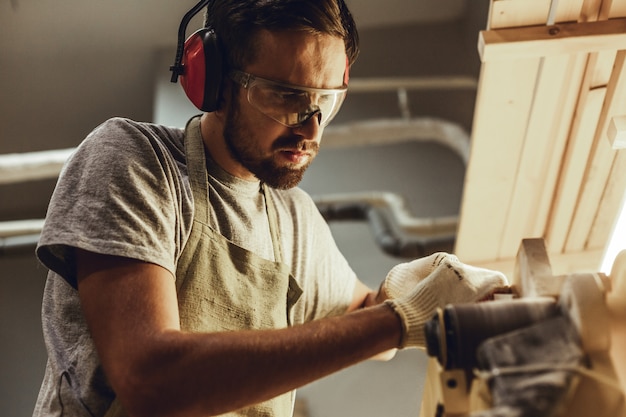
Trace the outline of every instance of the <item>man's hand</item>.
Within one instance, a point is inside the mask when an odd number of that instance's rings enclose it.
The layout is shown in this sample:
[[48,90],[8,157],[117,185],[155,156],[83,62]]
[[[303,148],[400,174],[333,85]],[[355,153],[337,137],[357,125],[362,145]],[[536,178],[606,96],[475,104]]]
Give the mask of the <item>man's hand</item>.
[[382,284],[380,290],[380,297],[386,299],[402,297],[412,291],[421,281],[427,277],[443,262],[447,259],[456,258],[456,256],[448,254],[444,252],[438,252],[429,256],[413,260],[413,261],[396,265],[390,270]]
[[381,290],[389,299],[385,302],[390,305],[402,320],[404,332],[402,342],[402,347],[423,347],[425,343],[423,327],[425,322],[431,319],[437,308],[450,304],[479,301],[485,298],[498,288],[506,287],[508,283],[506,277],[500,272],[471,266],[461,263],[456,256],[444,253],[437,253],[428,257],[415,260],[411,262],[398,265],[391,270],[382,285]]

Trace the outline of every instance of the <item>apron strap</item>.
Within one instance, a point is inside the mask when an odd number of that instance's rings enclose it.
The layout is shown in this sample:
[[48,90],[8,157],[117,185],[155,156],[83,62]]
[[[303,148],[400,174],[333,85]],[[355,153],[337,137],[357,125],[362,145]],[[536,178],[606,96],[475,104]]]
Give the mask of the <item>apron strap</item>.
[[274,202],[271,196],[267,185],[264,182],[261,187],[262,192],[264,196],[269,225],[270,233],[274,252],[275,262],[282,263],[283,256],[282,255],[281,243],[280,238],[278,233],[279,229],[278,222],[278,217]]
[[[187,160],[188,175],[194,200],[195,201],[208,201],[208,192],[209,188],[206,167],[205,151],[200,128],[200,115],[191,119],[187,124],[184,137],[185,153]],[[195,218],[209,225],[209,217],[208,204],[194,204],[195,210]]]

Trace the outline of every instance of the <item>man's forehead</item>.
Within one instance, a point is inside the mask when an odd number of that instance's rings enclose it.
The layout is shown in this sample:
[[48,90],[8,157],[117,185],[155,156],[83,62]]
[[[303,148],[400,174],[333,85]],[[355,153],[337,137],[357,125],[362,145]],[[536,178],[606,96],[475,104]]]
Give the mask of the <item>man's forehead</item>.
[[344,40],[338,37],[325,34],[316,34],[303,31],[274,31],[262,30],[258,34],[255,44],[257,48],[254,54],[256,58],[246,70],[259,76],[291,84],[313,87],[330,88],[340,87],[343,83],[343,78],[346,67],[346,57]]

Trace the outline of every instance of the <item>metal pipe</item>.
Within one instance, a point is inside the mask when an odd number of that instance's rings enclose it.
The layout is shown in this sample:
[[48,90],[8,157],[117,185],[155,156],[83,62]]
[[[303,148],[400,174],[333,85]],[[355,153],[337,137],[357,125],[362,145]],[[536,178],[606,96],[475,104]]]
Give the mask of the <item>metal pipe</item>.
[[0,257],[4,256],[25,254],[28,253],[32,254],[38,242],[40,234],[44,221],[39,219],[32,220],[21,220],[0,222]]
[[323,137],[323,147],[331,148],[357,147],[388,144],[413,141],[438,143],[448,148],[460,157],[463,163],[467,166],[470,152],[470,141],[469,134],[457,124],[446,120],[429,117],[420,117],[408,119],[379,119],[346,123],[339,125],[330,125],[325,129]]
[[[458,222],[458,216],[421,217],[414,217],[408,210],[405,199],[396,193],[386,192],[359,192],[357,193],[348,193],[326,194],[312,197],[321,213],[327,213],[329,219],[338,220],[349,219],[347,215],[359,211],[363,211],[367,208],[375,208],[390,213],[384,217],[393,218],[393,223],[399,230],[408,235],[429,237],[454,236],[457,230]],[[335,213],[342,213],[343,215],[340,219]],[[357,220],[362,219],[355,215],[352,219]]]
[[43,226],[44,220],[42,219],[30,219],[26,220],[20,220],[8,221],[0,222],[0,238],[10,238],[18,236],[38,234],[41,230]]
[[[469,159],[469,135],[458,125],[445,120],[433,118],[414,118],[410,119],[381,119],[348,123],[336,126],[329,126],[324,133],[324,146],[328,148],[395,143],[409,141],[430,141],[442,144],[450,149],[458,155],[466,165]],[[0,184],[16,183],[39,179],[53,178],[58,176],[65,162],[76,148],[0,155]]]
[[413,77],[387,77],[379,78],[375,77],[369,78],[351,78],[349,88],[350,94],[365,92],[374,92],[395,91],[399,89],[414,90],[476,90],[478,85],[478,80],[474,77],[458,75],[451,76]]
[[396,194],[385,192],[379,193],[349,193],[318,196],[313,199],[323,217],[329,222],[334,221],[357,220],[368,222],[372,230],[376,242],[383,251],[391,256],[411,258],[423,257],[438,251],[451,252],[454,247],[458,222],[458,216],[430,218],[415,218],[407,210],[402,197]]
[[19,236],[7,237],[0,237],[0,257],[9,255],[32,254],[38,242],[40,234],[32,234]]
[[0,184],[5,184],[29,181],[50,178],[58,176],[64,164],[74,150],[74,148],[65,149],[23,153],[17,153],[0,155]]

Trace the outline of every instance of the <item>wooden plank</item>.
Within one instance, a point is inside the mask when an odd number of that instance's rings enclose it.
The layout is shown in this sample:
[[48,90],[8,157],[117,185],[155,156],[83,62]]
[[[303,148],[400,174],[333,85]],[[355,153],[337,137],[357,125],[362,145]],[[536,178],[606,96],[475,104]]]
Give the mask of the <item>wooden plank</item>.
[[507,213],[503,208],[508,208],[517,170],[518,160],[528,120],[540,59],[507,62],[502,61],[482,65],[477,99],[475,107],[470,159],[466,173],[458,236],[455,252],[468,261],[496,259]]
[[626,18],[596,22],[574,23],[563,23],[550,26],[537,26],[497,29],[479,32],[479,52],[482,62],[513,59],[549,56],[560,54],[591,52],[622,49],[626,43]]
[[623,2],[625,0],[594,0],[602,3],[599,10],[598,20],[605,20],[611,18],[621,17],[613,14],[613,3]]
[[617,50],[612,50],[610,51],[604,51],[596,53],[597,55],[590,82],[590,88],[593,88],[605,86],[609,83],[612,72],[612,69],[616,58]]
[[559,172],[560,164],[565,147],[578,95],[578,87],[582,83],[586,60],[586,55],[565,55],[544,59],[533,103],[532,111],[524,141],[520,164],[514,187],[514,194],[508,209],[507,219],[498,258],[509,258],[515,255],[523,238],[543,236],[548,218]]
[[571,0],[567,1],[559,1],[553,2],[553,7],[555,7],[554,14],[554,23],[574,22],[579,21],[585,0]]
[[581,13],[579,20],[581,22],[585,22],[601,20],[606,20],[608,13],[608,9],[606,5],[611,0],[585,0],[582,8]]
[[622,50],[617,53],[615,59],[610,79],[607,85],[608,90],[606,104],[602,116],[603,125],[601,131],[603,138],[607,138],[612,146],[613,143],[609,137],[608,132],[611,122],[614,117],[621,117],[626,115],[626,50]]
[[599,209],[599,205],[611,168],[615,154],[608,139],[608,132],[612,116],[616,114],[626,114],[626,67],[624,63],[626,56],[626,51],[622,51],[617,55],[611,78],[606,88],[606,97],[599,117],[593,145],[589,156],[582,190],[565,246],[565,251],[572,251],[581,250],[586,247],[587,240],[592,226],[590,219],[594,219]]
[[611,18],[626,17],[626,0],[613,0],[611,4],[610,11],[609,15]]
[[492,29],[496,29],[508,27],[514,27],[546,24],[551,6],[551,0],[493,0],[490,5],[488,24],[488,28]]
[[[482,65],[481,74],[474,115],[472,147],[475,161],[466,171],[464,191],[455,252],[466,255],[465,259],[488,259],[497,256],[497,247],[503,220],[497,206],[499,202],[505,204],[509,201],[501,196],[493,188],[510,193],[509,181],[513,178],[513,172],[507,171],[516,165],[513,155],[523,137],[517,135],[525,131],[526,115],[535,83],[534,79],[539,61],[524,62],[519,68],[515,62],[508,64]],[[511,26],[540,24],[546,21],[552,0],[491,0],[487,27],[497,28]],[[513,164],[509,166],[504,162],[504,173],[498,171],[501,167],[492,163],[501,155],[506,155],[511,152],[506,159]],[[501,217],[500,223],[491,229],[490,213]],[[503,116],[493,117],[494,109],[505,109]],[[523,97],[517,97],[517,90],[524,92]],[[483,208],[488,208],[489,214],[483,212]],[[490,200],[498,196],[492,205]],[[502,140],[506,133],[506,140]]]
[[583,179],[588,156],[592,145],[595,131],[605,95],[606,89],[602,88],[589,91],[583,93],[565,155],[554,203],[551,213],[546,235],[546,240],[550,253],[562,253],[565,244],[575,208],[579,201],[579,190]]
[[427,369],[422,396],[422,401],[420,407],[420,417],[431,417],[437,415],[437,408],[441,403],[442,395],[439,374],[442,369],[436,358],[428,356]]
[[[538,203],[537,214],[538,215],[534,227],[529,233],[527,237],[536,236],[545,236],[552,208],[554,204],[555,191],[560,177],[561,169],[574,118],[579,98],[580,90],[579,86],[584,85],[585,68],[587,68],[588,58],[587,54],[580,54],[569,57],[573,62],[570,68],[570,73],[565,77],[566,81],[564,85],[566,96],[562,102],[562,112],[553,140],[558,142],[563,141],[563,145],[554,147],[555,154],[553,155],[549,171],[546,172],[544,193]],[[569,81],[572,88],[568,88],[567,81]]]
[[[557,254],[548,252],[553,275],[561,275],[583,271],[591,271],[596,272],[600,270],[604,249],[599,249],[589,248],[583,251]],[[496,260],[488,260],[480,262],[474,262],[474,266],[500,271],[507,276],[510,283],[513,283],[513,279],[515,272],[516,257],[506,258]]]
[[533,239],[523,239],[520,244],[516,259],[515,270],[512,284],[514,291],[522,297],[558,296],[563,281],[557,277],[553,276],[552,270],[545,245],[544,240],[540,238]]
[[615,154],[615,152],[603,135],[602,138],[596,138],[595,144],[592,148],[588,163],[587,169],[585,173],[578,203],[576,206],[575,211],[565,245],[565,252],[583,250],[586,246],[587,240],[592,227],[592,221],[596,216],[607,179],[609,176]]
[[626,148],[626,115],[622,116],[616,116],[612,117],[607,134],[610,143],[613,149],[622,149]]
[[[621,382],[622,391],[626,394],[626,251],[622,251],[618,253],[613,261],[610,274],[611,278],[611,288],[607,296],[607,305],[611,314],[611,344],[610,355],[615,367],[618,378]],[[623,414],[626,415],[626,410]]]
[[626,187],[626,150],[619,150],[614,160],[609,178],[607,181],[596,218],[593,220],[593,224],[586,247],[587,250],[600,250],[604,251],[611,237],[614,227],[623,204]]
[[570,252],[559,254],[549,254],[553,271],[555,275],[567,274],[584,271],[591,271],[596,272],[600,270],[604,251],[600,249],[587,249],[579,252]]

